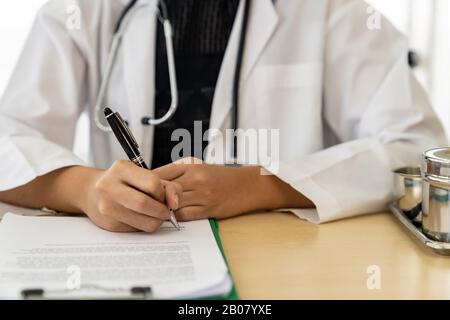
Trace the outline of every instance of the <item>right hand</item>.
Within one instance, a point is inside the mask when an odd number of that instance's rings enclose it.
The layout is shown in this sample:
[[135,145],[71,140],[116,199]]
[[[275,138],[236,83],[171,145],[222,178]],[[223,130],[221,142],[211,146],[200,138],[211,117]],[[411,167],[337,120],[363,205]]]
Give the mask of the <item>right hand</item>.
[[177,210],[179,205],[182,192],[180,185],[162,180],[149,170],[141,168],[129,161],[117,161],[107,171],[98,171],[97,175],[89,184],[82,209],[96,225],[106,230],[116,232],[125,232],[142,231],[151,233],[157,230],[163,222],[169,218],[169,209]]

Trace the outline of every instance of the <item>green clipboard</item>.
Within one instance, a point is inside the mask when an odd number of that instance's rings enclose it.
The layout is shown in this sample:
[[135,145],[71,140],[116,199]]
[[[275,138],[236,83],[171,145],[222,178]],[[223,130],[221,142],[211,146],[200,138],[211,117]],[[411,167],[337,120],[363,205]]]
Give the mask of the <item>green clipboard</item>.
[[210,219],[209,222],[216,241],[219,248],[222,254],[226,264],[228,268],[228,272],[230,276],[232,283],[232,288],[228,296],[224,297],[224,296],[210,297],[203,299],[206,300],[239,300],[239,297],[237,293],[236,289],[231,273],[230,274],[228,263],[225,256],[219,234],[219,227],[216,219]]

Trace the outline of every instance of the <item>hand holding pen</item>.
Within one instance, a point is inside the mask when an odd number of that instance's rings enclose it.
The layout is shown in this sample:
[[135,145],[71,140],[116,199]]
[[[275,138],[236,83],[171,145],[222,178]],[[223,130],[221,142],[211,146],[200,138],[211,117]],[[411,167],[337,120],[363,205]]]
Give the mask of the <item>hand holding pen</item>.
[[[115,136],[124,150],[128,157],[135,165],[144,169],[148,169],[148,168],[139,151],[139,147],[135,139],[127,125],[118,112],[114,113],[110,108],[105,108],[104,113],[107,120]],[[176,188],[170,182],[160,181],[164,189],[164,193],[155,198],[160,201],[162,199],[167,202],[176,202],[174,203],[168,203],[170,210],[168,219],[177,230],[181,230],[177,221],[174,213],[172,209],[174,208],[178,208],[179,202],[178,195],[172,200],[166,199],[166,193],[171,191],[170,189]]]

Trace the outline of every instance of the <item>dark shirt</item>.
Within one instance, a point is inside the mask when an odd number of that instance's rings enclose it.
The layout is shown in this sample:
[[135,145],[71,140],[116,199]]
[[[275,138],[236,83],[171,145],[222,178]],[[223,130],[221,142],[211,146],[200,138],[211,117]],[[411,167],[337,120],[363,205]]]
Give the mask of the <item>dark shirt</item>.
[[[186,129],[190,134],[191,153],[176,156],[201,156],[208,143],[204,142],[194,150],[194,121],[201,121],[201,132],[202,136],[209,126],[213,98],[218,77],[233,25],[239,3],[239,0],[166,0],[170,20],[172,24],[174,33],[174,48],[177,79],[179,94],[179,104],[177,112],[169,121],[155,128],[152,168],[156,168],[172,162],[171,151],[181,141],[172,141],[172,132],[177,129]],[[164,34],[162,25],[158,23],[157,33],[155,78],[156,82],[155,109],[155,115],[159,118],[166,113],[170,105],[170,90]],[[197,141],[201,141],[197,136]]]

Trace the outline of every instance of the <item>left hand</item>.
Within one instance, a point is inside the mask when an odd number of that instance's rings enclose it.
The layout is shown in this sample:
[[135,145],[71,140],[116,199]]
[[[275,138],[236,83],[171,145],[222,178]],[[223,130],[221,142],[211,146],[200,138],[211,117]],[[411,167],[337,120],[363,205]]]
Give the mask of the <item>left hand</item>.
[[175,182],[182,186],[183,191],[179,207],[180,209],[176,211],[177,218],[182,221],[186,221],[204,219],[213,217],[220,219],[226,218],[251,211],[256,210],[258,205],[258,200],[254,199],[253,195],[257,194],[256,189],[257,188],[255,174],[259,176],[259,167],[244,167],[238,168],[219,165],[212,165],[201,163],[201,160],[188,158],[172,164],[153,170],[154,173],[162,179]]

